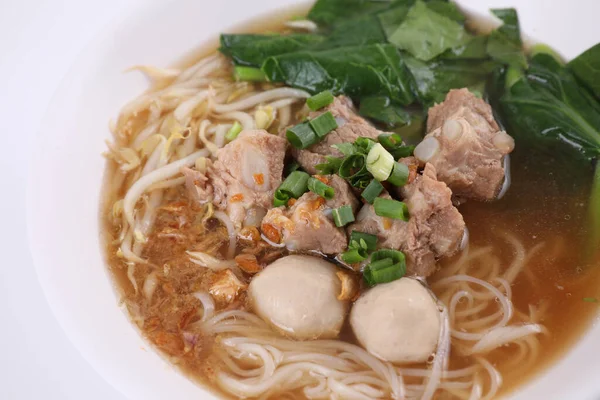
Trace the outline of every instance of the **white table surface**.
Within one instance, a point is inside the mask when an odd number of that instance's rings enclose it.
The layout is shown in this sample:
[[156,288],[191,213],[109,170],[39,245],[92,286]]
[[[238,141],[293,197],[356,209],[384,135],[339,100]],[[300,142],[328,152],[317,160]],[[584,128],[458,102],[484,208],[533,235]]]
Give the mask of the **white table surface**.
[[27,245],[25,218],[25,193],[28,164],[28,149],[40,128],[39,121],[62,77],[87,43],[116,15],[136,4],[138,0],[1,0],[0,5],[0,111],[1,183],[0,209],[2,213],[0,232],[0,249],[2,253],[0,264],[0,399],[48,399],[125,400],[124,396],[118,393],[101,378],[73,347],[51,313],[37,280]]
[[[2,256],[0,263],[0,399],[48,399],[125,400],[123,396],[110,387],[75,350],[52,315],[37,281],[27,244],[25,218],[25,191],[29,156],[27,151],[38,131],[44,134],[39,122],[61,78],[87,43],[112,19],[139,4],[155,0],[0,0],[0,179],[1,184],[0,209],[2,213],[0,229],[0,248]],[[584,38],[586,48],[600,38],[590,38],[597,16],[588,15],[585,21],[570,21],[565,25],[579,30],[577,37]],[[596,0],[575,0],[577,6],[584,7]]]

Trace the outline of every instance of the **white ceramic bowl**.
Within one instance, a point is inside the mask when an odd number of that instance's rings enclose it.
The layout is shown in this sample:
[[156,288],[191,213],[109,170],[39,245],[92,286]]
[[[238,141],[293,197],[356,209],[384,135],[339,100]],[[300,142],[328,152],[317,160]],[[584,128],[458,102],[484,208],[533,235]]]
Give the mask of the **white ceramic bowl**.
[[[131,399],[208,399],[212,396],[189,381],[157,355],[140,337],[123,312],[119,310],[113,288],[105,267],[99,239],[98,212],[104,161],[100,154],[105,148],[104,140],[109,138],[108,121],[116,116],[120,106],[146,88],[146,82],[137,74],[122,74],[127,67],[137,64],[168,66],[207,41],[215,41],[219,32],[227,31],[249,18],[293,5],[295,0],[177,0],[143,8],[133,15],[125,16],[106,29],[102,36],[91,44],[66,76],[49,107],[35,146],[28,193],[28,219],[31,247],[40,282],[56,317],[74,344],[100,375]],[[565,56],[572,57],[600,39],[596,18],[600,10],[600,4],[580,0],[568,2],[544,0],[512,1],[463,0],[460,4],[483,13],[490,7],[518,5],[523,31],[553,45]],[[600,340],[600,327],[596,326],[577,344],[563,360],[514,395],[521,399],[596,399],[600,394],[600,382],[596,378],[600,365]]]

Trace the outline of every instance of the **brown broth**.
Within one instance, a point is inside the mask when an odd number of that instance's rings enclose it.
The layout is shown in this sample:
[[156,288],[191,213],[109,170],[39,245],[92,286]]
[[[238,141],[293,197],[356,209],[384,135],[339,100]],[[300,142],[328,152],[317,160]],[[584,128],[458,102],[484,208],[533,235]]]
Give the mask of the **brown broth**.
[[[600,298],[600,270],[598,261],[585,261],[583,254],[587,233],[585,226],[591,172],[581,167],[574,174],[545,155],[531,153],[519,147],[512,157],[512,186],[503,200],[490,203],[469,202],[459,207],[470,231],[471,246],[491,245],[503,249],[508,247],[498,235],[507,230],[520,239],[528,250],[541,242],[546,246],[531,259],[512,287],[514,307],[525,312],[530,305],[546,303],[550,311],[541,322],[551,334],[541,337],[542,351],[533,368],[526,373],[513,374],[505,363],[515,352],[511,346],[492,351],[486,358],[504,375],[501,394],[505,395],[542,372],[553,362],[557,362],[584,332],[598,312],[598,303],[586,302],[584,298]],[[115,164],[108,161],[104,185],[105,189],[101,217],[103,226],[102,239],[106,246],[107,263],[122,302],[128,305],[131,313],[142,314],[145,322],[136,324],[143,336],[193,380],[223,397],[228,397],[210,381],[217,366],[212,355],[213,338],[199,338],[195,347],[187,352],[179,333],[194,322],[199,303],[190,293],[208,287],[214,278],[214,274],[189,262],[184,250],[197,248],[218,255],[226,244],[226,235],[216,225],[207,231],[179,227],[170,211],[162,209],[143,254],[150,266],[159,267],[159,283],[152,305],[145,304],[141,295],[136,294],[127,276],[127,268],[122,259],[116,256],[118,229],[110,217],[114,200],[124,197],[124,188],[110,190]],[[307,6],[291,9],[273,18],[272,14],[236,28],[237,32],[282,31],[285,19],[305,13]],[[184,205],[186,209],[182,214],[190,221],[202,216],[202,210],[194,207],[181,188],[167,190],[163,205]],[[217,43],[213,40],[178,64],[186,67],[214,50]],[[139,288],[152,270],[149,266],[137,265],[135,276]],[[452,354],[451,367],[466,366],[468,359]],[[169,229],[179,230],[180,236],[168,238],[156,234]],[[341,340],[356,341],[347,325],[341,335]],[[504,251],[503,260],[508,265],[513,254]],[[234,306],[246,308],[243,295]],[[535,279],[523,279],[525,273],[532,275]],[[441,268],[452,260],[441,261]]]

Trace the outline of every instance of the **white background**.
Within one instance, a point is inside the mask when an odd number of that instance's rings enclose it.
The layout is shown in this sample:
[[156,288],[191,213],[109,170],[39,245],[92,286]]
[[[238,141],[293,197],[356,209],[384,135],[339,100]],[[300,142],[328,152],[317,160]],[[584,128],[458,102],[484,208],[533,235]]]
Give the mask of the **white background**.
[[125,400],[125,398],[106,383],[75,350],[55,320],[44,298],[37,280],[27,245],[24,203],[28,162],[28,150],[37,132],[44,133],[38,122],[60,81],[78,54],[107,23],[136,4],[139,0],[104,0],[100,1],[74,0],[1,0],[0,5],[0,154],[0,194],[0,249],[2,253],[0,264],[0,400],[47,399]]
[[[148,4],[151,0],[0,0],[0,194],[0,261],[0,399],[55,399],[120,400],[125,399],[101,379],[72,346],[54,319],[45,301],[36,277],[27,246],[25,218],[25,192],[29,150],[36,134],[44,134],[39,121],[60,81],[76,57],[109,21],[143,3]],[[569,15],[569,9],[590,6],[594,0],[572,0],[564,3],[566,19],[556,22],[556,28],[562,30],[569,38],[582,38],[578,52],[590,44],[600,41],[600,37],[591,38],[590,32],[597,32],[597,15],[582,13],[576,19]],[[539,12],[544,12],[542,0],[513,0],[511,4],[518,4],[522,1],[539,3]]]

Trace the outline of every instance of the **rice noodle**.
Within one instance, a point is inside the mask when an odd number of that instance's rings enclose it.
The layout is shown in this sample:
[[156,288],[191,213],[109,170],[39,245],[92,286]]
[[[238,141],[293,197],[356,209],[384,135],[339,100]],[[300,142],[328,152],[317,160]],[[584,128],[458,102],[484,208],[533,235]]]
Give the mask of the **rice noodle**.
[[541,333],[543,328],[537,324],[525,324],[527,325],[515,326],[505,326],[496,328],[488,332],[472,347],[471,351],[473,354],[489,352],[489,351],[518,340],[529,335]]

